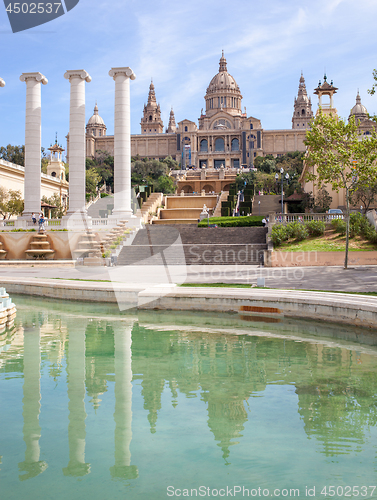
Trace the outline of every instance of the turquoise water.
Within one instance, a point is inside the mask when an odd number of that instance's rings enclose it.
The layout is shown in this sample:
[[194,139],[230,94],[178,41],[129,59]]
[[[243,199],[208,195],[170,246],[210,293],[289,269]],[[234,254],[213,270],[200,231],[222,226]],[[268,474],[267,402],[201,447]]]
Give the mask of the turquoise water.
[[374,487],[377,483],[377,336],[373,333],[344,327],[288,321],[255,322],[255,318],[227,315],[131,312],[121,315],[116,307],[12,297],[18,308],[15,328],[0,340],[0,499],[162,499],[183,496],[242,498],[266,496],[324,498],[377,497]]

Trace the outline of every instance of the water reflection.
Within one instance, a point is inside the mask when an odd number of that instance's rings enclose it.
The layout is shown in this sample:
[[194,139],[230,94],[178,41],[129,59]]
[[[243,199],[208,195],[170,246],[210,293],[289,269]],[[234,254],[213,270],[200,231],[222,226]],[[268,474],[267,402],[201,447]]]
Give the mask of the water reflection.
[[40,366],[41,362],[40,341],[40,328],[37,327],[32,330],[24,329],[24,360],[23,409],[23,417],[24,421],[23,432],[23,436],[26,447],[25,456],[25,460],[19,464],[19,472],[24,472],[27,474],[20,474],[18,478],[22,481],[35,477],[45,471],[47,467],[47,463],[40,460],[40,450],[39,441],[41,437],[41,428],[39,424],[39,417],[41,405],[40,380]]
[[[283,408],[287,392],[308,439],[313,437],[323,456],[331,457],[361,453],[370,440],[370,430],[377,424],[376,397],[377,391],[376,348],[377,340],[374,332],[285,321],[273,324],[251,323],[236,316],[169,314],[141,313],[136,316],[116,316],[112,308],[86,313],[84,306],[64,312],[57,303],[47,304],[31,314],[29,298],[19,301],[16,328],[8,338],[7,346],[0,354],[0,382],[6,387],[8,380],[23,376],[23,438],[26,448],[24,460],[19,465],[20,481],[36,477],[54,465],[52,456],[47,461],[41,460],[40,441],[44,433],[54,440],[50,427],[41,427],[40,416],[44,409],[43,384],[41,396],[41,355],[49,378],[60,390],[58,397],[61,405],[63,388],[67,397],[67,437],[68,453],[64,457],[65,465],[59,469],[65,477],[81,477],[93,475],[93,454],[88,452],[88,429],[88,412],[94,410],[93,422],[105,405],[113,405],[113,420],[107,419],[103,433],[111,433],[112,462],[106,469],[109,478],[129,481],[145,479],[144,465],[131,457],[133,430],[147,423],[151,438],[168,432],[164,421],[169,407],[175,409],[183,404],[196,408],[190,414],[200,421],[204,417],[208,431],[217,445],[217,457],[227,466],[238,460],[238,449],[247,444],[251,455],[256,449],[255,444],[244,436],[250,434],[249,423],[254,421],[260,408],[257,398],[268,398],[268,389],[273,387]],[[133,420],[133,408],[143,407],[143,422]],[[267,416],[276,414],[282,409],[275,406],[265,412]],[[3,462],[7,460],[10,449],[3,449]],[[136,448],[143,448],[138,430]]]
[[85,423],[87,415],[85,409],[85,360],[85,330],[82,328],[75,328],[71,321],[71,325],[67,325],[69,331],[74,330],[74,334],[70,335],[68,344],[67,363],[67,383],[68,387],[67,391],[69,400],[68,406],[69,412],[68,439],[69,443],[69,463],[63,470],[64,475],[69,476],[84,476],[90,472],[90,464],[85,462],[85,440],[86,436]]

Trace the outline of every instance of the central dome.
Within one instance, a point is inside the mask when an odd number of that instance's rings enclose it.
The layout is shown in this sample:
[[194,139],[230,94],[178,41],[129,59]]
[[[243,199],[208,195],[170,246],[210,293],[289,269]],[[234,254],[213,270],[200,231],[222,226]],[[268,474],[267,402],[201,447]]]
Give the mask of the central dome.
[[227,63],[223,52],[220,60],[219,67],[219,73],[214,76],[211,81],[207,89],[207,95],[214,93],[219,91],[228,90],[235,92],[240,93],[240,90],[235,80],[232,75],[227,72]]
[[104,121],[100,115],[98,113],[98,107],[96,103],[94,110],[94,113],[90,118],[88,121],[87,125],[105,125]]
[[220,60],[219,71],[212,79],[207,89],[205,97],[206,103],[206,116],[211,117],[212,116],[220,111],[224,111],[234,116],[239,116],[242,114],[241,105],[242,96],[239,87],[232,75],[229,74],[227,70],[227,62],[224,56],[224,52],[222,52],[222,56]]

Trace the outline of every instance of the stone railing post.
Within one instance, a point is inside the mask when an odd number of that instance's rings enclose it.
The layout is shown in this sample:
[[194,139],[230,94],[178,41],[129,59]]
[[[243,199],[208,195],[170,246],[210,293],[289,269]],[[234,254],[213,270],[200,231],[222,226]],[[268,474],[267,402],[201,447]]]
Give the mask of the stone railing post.
[[47,77],[38,72],[32,73],[24,73],[20,76],[20,80],[26,83],[26,106],[25,129],[25,165],[24,188],[24,211],[22,215],[23,218],[30,218],[33,212],[37,214],[41,211],[41,83],[45,85],[48,83]]
[[109,75],[115,80],[115,98],[114,121],[114,208],[111,216],[118,218],[132,216],[131,201],[131,149],[130,126],[130,89],[129,80],[135,80],[135,75],[130,67],[121,67],[119,68],[113,68],[109,71]]
[[70,81],[71,86],[70,91],[70,116],[69,139],[69,208],[67,214],[68,218],[74,214],[81,216],[86,215],[86,200],[85,196],[86,188],[86,170],[85,131],[85,82],[90,82],[92,77],[84,70],[69,70],[63,76]]

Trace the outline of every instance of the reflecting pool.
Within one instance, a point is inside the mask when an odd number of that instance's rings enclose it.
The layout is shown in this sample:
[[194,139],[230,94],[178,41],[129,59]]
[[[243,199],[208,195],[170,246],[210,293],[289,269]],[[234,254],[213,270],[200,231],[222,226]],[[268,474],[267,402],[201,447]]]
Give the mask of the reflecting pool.
[[339,326],[267,319],[263,322],[252,316],[197,314],[162,312],[119,312],[117,307],[53,301],[12,296],[18,310],[14,328],[0,341],[0,499],[63,499],[163,499],[181,496],[243,498],[253,496],[326,498],[377,497],[377,333]]

